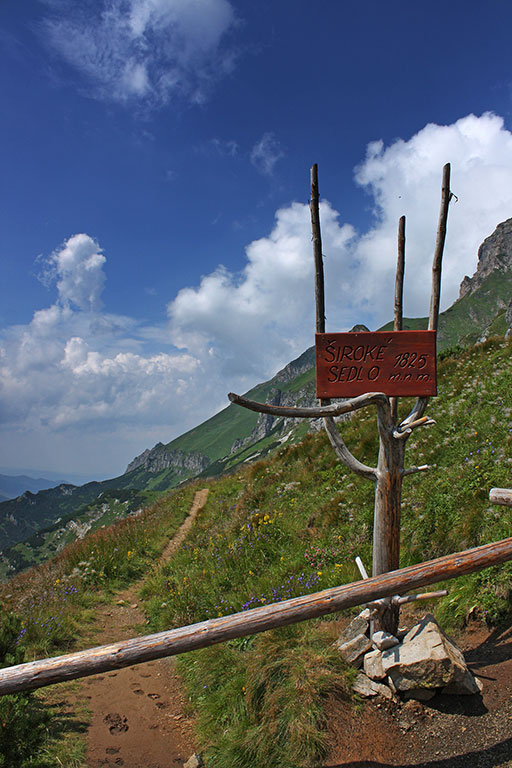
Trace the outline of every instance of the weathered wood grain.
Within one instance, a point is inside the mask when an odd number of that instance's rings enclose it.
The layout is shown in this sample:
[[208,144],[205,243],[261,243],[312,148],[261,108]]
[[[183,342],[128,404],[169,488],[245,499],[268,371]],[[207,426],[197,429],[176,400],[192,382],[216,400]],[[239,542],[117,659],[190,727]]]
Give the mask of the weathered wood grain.
[[504,540],[389,573],[266,606],[192,625],[48,659],[36,661],[0,670],[0,695],[34,689],[65,681],[120,668],[205,647],[236,638],[307,620],[366,603],[476,571],[512,559],[512,537]]

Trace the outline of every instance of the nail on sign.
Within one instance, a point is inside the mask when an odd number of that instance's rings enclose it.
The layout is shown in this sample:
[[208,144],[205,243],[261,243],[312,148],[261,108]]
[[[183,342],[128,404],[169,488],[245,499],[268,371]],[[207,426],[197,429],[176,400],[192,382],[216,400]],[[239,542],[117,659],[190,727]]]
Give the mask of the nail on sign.
[[396,332],[361,332],[316,334],[316,368],[317,398],[351,397],[370,392],[383,392],[390,396],[431,396],[437,394],[436,367],[436,331],[400,331]]

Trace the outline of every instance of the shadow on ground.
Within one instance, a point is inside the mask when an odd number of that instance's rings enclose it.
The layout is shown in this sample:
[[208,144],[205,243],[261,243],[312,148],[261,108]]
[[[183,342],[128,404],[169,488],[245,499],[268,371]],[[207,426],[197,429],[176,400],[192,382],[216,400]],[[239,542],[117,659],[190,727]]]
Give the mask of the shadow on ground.
[[419,763],[399,762],[393,763],[373,761],[351,761],[329,766],[329,768],[495,768],[512,766],[512,737],[493,746],[481,750],[471,751],[459,756],[437,759]]

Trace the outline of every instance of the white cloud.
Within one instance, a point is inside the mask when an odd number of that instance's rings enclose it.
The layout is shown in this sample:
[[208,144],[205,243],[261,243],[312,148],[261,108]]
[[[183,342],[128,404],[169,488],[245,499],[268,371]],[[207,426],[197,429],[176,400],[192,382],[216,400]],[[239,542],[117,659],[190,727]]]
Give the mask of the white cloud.
[[250,157],[252,163],[257,170],[264,175],[270,176],[273,174],[275,165],[284,155],[281,145],[272,132],[266,132],[257,143],[253,146]]
[[[432,263],[440,201],[442,166],[449,160],[452,164],[452,189],[459,198],[450,208],[443,274],[442,300],[445,308],[456,299],[462,277],[475,271],[478,246],[499,222],[512,215],[512,136],[498,116],[488,114],[478,117],[470,115],[449,126],[428,125],[408,141],[398,140],[387,148],[380,142],[372,143],[362,164],[356,170],[356,182],[367,189],[374,203],[373,223],[366,233],[357,235],[349,224],[339,223],[337,212],[325,201],[321,206],[321,214],[327,297],[327,328],[344,330],[361,321],[376,329],[392,317],[398,217],[407,214],[407,238],[405,311],[412,316],[428,314]],[[197,352],[202,359],[213,358],[224,377],[247,376],[249,381],[269,375],[313,342],[313,269],[309,211],[307,206],[295,203],[278,211],[271,235],[251,243],[246,250],[247,264],[241,273],[233,274],[221,266],[202,278],[198,287],[183,289],[168,306],[172,337],[177,346]]]
[[407,223],[405,310],[412,315],[427,314],[431,279],[431,265],[439,213],[442,167],[447,162],[451,162],[452,172],[451,189],[459,199],[450,206],[443,272],[442,304],[445,308],[457,298],[459,285],[464,274],[473,274],[476,267],[478,245],[493,231],[497,224],[512,215],[512,134],[505,129],[502,117],[487,113],[479,117],[469,115],[448,126],[428,125],[407,141],[399,140],[386,148],[380,141],[369,145],[366,159],[356,171],[356,181],[366,188],[375,202],[375,224],[358,242],[353,255],[354,262],[358,265],[354,289],[377,326],[391,316],[395,262],[397,221],[400,215],[406,214]]
[[[12,459],[10,446],[17,444],[22,452],[21,461],[38,445],[47,466],[51,456],[57,467],[65,467],[69,461],[69,436],[82,445],[96,445],[100,434],[105,441],[104,451],[115,453],[111,446],[117,443],[118,450],[112,474],[122,469],[118,462],[127,462],[159,427],[163,434],[182,431],[189,426],[196,404],[188,398],[188,386],[201,371],[201,360],[171,347],[166,329],[142,325],[133,319],[101,312],[100,297],[105,278],[103,270],[106,259],[97,243],[84,233],[70,238],[48,258],[48,264],[58,291],[58,300],[48,308],[36,311],[29,325],[9,327],[0,337],[0,412],[4,430],[3,457],[7,465]],[[87,470],[104,472],[97,448],[89,453]],[[55,455],[56,445],[66,445],[64,455]],[[202,418],[207,416],[212,397],[200,413]],[[165,343],[165,352],[154,350]]]
[[[221,266],[201,280],[199,287],[182,289],[168,307],[173,342],[178,346],[193,350],[203,358],[208,354],[225,376],[237,377],[270,375],[278,362],[286,362],[313,342],[313,264],[311,254],[310,216],[308,206],[296,203],[277,212],[275,225],[270,236],[253,242],[247,247],[247,265],[240,274],[233,274]],[[352,227],[339,225],[336,213],[327,202],[322,207],[322,217],[324,249],[342,262],[347,251],[347,245],[354,233]],[[342,308],[338,315],[345,314]]]
[[229,0],[104,0],[93,9],[90,4],[75,3],[67,0],[54,6],[52,15],[47,18],[43,27],[45,37],[53,48],[84,75],[92,88],[93,95],[103,99],[124,102],[144,99],[163,104],[178,95],[198,104],[205,99],[213,82],[232,68],[233,56],[231,52],[221,50],[221,42],[235,22],[234,12]]
[[[36,452],[53,457],[56,466],[71,472],[73,443],[83,471],[114,473],[144,448],[184,432],[225,405],[228,390],[243,391],[272,374],[314,342],[314,283],[309,208],[295,202],[278,210],[272,232],[247,246],[245,267],[236,274],[219,265],[196,286],[183,289],[168,305],[169,325],[149,326],[129,317],[109,314],[101,308],[105,257],[98,243],[86,234],[74,235],[50,256],[48,263],[59,297],[51,306],[36,311],[29,325],[6,328],[0,337],[0,415],[3,425],[0,464],[37,465]],[[358,233],[325,201],[320,205],[326,280],[328,330],[344,330],[361,321],[374,328],[392,317],[397,217],[407,214],[406,312],[416,315],[428,312],[431,264],[439,207],[442,164],[452,162],[452,189],[460,198],[450,206],[442,294],[445,307],[456,298],[461,279],[475,270],[478,246],[497,224],[512,215],[512,138],[501,118],[488,114],[479,117],[468,116],[449,126],[428,125],[408,141],[398,140],[388,147],[374,142],[356,173],[356,181],[367,189],[374,206],[374,220],[367,232]]]
[[232,139],[225,139],[213,138],[198,147],[198,151],[208,155],[209,154],[217,155],[223,157],[234,157],[238,154],[239,148],[237,142]]
[[44,277],[46,284],[55,277],[60,300],[64,306],[74,305],[82,310],[98,310],[101,305],[100,297],[103,290],[105,279],[103,268],[106,260],[97,242],[86,234],[77,234],[68,239],[61,249],[54,251],[48,260]]

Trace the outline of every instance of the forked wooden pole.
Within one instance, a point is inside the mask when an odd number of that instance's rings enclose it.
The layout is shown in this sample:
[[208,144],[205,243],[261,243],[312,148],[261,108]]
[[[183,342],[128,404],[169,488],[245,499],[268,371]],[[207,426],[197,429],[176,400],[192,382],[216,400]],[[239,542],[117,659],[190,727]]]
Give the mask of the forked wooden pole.
[[[428,469],[428,465],[406,468],[404,464],[406,442],[413,429],[433,421],[422,418],[429,398],[420,396],[405,421],[397,424],[397,402],[392,403],[385,393],[373,393],[349,399],[342,404],[328,405],[323,400],[318,408],[287,408],[258,403],[231,393],[228,398],[233,402],[257,412],[300,418],[323,416],[328,437],[340,461],[349,469],[375,483],[372,576],[376,576],[399,569],[400,553],[400,525],[402,481],[405,476]],[[377,423],[379,435],[379,452],[377,467],[367,466],[354,457],[344,442],[333,420],[333,416],[351,412],[374,403],[377,410]],[[441,268],[450,198],[450,165],[446,164],[443,170],[441,205],[432,272],[432,290],[428,329],[436,331],[439,317]],[[311,170],[311,211],[315,264],[316,332],[325,332],[325,315],[324,282],[319,213],[318,170],[316,164]],[[405,244],[405,218],[400,219],[395,301],[394,328],[400,331],[402,323],[402,305]],[[398,625],[398,607],[390,604],[388,612],[379,617],[380,628],[394,633]]]
[[32,690],[49,685],[116,669],[209,646],[232,639],[304,621],[363,604],[473,572],[512,559],[512,537],[504,540],[392,572],[277,603],[179,628],[52,658],[6,668],[0,670],[0,695],[26,690]]

